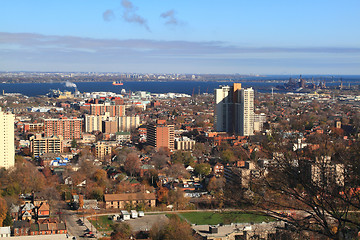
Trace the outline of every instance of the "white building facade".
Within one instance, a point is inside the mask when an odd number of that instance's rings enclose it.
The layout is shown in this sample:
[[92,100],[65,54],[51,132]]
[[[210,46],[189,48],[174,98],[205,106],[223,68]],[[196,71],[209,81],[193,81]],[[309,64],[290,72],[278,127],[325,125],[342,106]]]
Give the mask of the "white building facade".
[[14,120],[15,118],[13,114],[3,112],[1,108],[0,109],[0,168],[4,168],[3,167],[7,169],[14,166],[15,162],[15,157],[14,136]]

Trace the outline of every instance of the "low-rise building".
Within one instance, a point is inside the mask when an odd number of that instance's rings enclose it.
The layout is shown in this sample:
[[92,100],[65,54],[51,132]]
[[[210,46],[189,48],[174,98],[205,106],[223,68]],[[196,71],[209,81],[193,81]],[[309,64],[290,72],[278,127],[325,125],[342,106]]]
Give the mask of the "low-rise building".
[[155,207],[156,205],[156,197],[155,193],[125,193],[121,194],[105,194],[104,196],[106,209],[114,208],[123,209],[124,209],[127,204],[131,204],[136,206],[137,204],[142,203],[146,206],[149,207]]
[[100,141],[96,143],[95,147],[95,151],[96,157],[100,159],[104,159],[106,155],[111,155],[112,149],[112,147],[116,145],[116,144],[112,142]]
[[204,240],[234,240],[241,239],[245,240],[256,239],[277,239],[278,229],[286,227],[284,222],[270,222],[268,223],[251,224],[249,223],[233,223],[230,225],[218,225],[214,226],[210,225],[197,225],[191,226],[197,236]]
[[130,142],[131,140],[131,133],[129,132],[117,132],[116,135],[116,141],[119,143]]
[[30,138],[31,144],[31,150],[34,156],[40,156],[45,153],[59,153],[63,152],[62,140],[63,140],[62,136],[58,137],[57,136],[49,137],[43,137],[39,134],[35,135]]
[[194,149],[196,141],[184,136],[183,137],[175,139],[175,149],[178,150],[184,150],[186,151]]

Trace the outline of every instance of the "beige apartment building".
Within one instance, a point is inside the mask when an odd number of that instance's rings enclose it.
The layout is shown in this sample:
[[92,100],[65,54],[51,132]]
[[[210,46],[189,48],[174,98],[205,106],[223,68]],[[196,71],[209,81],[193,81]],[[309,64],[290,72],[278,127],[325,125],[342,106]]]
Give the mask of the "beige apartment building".
[[31,144],[31,149],[34,156],[40,156],[45,153],[61,153],[63,150],[62,146],[62,142],[63,138],[61,136],[59,137],[55,136],[51,137],[43,137],[39,134],[35,135],[30,138]]
[[108,155],[111,155],[112,149],[112,147],[116,146],[116,144],[117,143],[113,142],[100,141],[96,143],[95,147],[95,151],[96,157],[102,160]]
[[105,115],[85,115],[85,132],[92,133],[90,132],[97,131],[102,131],[102,122],[106,120],[110,117],[110,114],[108,113],[103,114]]
[[14,166],[15,162],[15,157],[14,136],[14,121],[15,117],[12,113],[4,113],[0,107],[0,168],[5,168],[7,169]]
[[131,130],[136,128],[140,126],[140,117],[138,116],[120,116],[118,119],[118,131],[123,132],[128,132]]

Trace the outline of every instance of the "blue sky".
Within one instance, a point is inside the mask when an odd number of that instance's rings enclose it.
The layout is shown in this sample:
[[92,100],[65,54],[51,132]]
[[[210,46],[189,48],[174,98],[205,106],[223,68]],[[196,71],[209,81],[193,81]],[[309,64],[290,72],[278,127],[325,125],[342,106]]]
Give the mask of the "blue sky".
[[0,71],[72,71],[162,73],[229,73],[254,74],[360,74],[360,1],[356,0],[337,1],[331,0],[281,0],[277,1],[257,0],[130,0],[2,0],[0,11]]

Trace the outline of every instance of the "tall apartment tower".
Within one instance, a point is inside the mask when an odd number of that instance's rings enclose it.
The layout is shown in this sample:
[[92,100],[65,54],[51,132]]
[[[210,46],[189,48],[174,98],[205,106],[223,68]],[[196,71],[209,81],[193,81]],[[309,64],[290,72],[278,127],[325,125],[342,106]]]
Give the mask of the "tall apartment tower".
[[2,112],[1,107],[0,109],[0,168],[5,168],[7,169],[14,166],[15,162],[15,157],[14,136],[14,120],[15,118],[13,114],[9,113]]
[[102,131],[102,122],[106,120],[110,117],[110,113],[109,112],[105,112],[104,115],[85,115],[85,132]]
[[157,149],[163,148],[161,147],[167,148],[170,150],[174,150],[174,125],[149,125],[147,129],[147,141],[149,145],[154,147]]
[[241,88],[241,83],[234,83],[234,86],[223,86],[219,89],[215,89],[215,130],[221,132],[225,132],[242,136],[246,136],[253,135],[254,129],[254,92],[252,88],[245,89]]
[[119,131],[125,132],[129,132],[131,129],[135,129],[135,128],[139,127],[140,123],[140,117],[138,116],[120,116],[122,117],[118,117],[118,121]]

